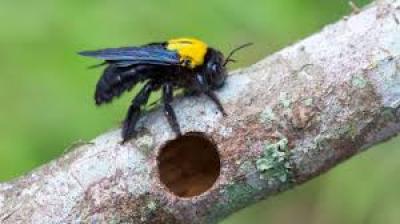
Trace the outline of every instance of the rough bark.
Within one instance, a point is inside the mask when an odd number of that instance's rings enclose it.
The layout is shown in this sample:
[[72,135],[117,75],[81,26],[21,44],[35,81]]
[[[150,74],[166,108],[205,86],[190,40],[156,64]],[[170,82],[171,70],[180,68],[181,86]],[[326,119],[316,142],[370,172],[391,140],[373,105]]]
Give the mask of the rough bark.
[[[0,184],[0,223],[214,223],[239,209],[257,201],[300,184],[326,171],[345,159],[397,134],[400,130],[400,34],[399,16],[400,0],[376,2],[358,13],[326,27],[320,32],[294,45],[284,49],[247,68],[232,72],[225,86],[218,93],[229,115],[222,117],[213,103],[205,97],[185,97],[175,101],[174,107],[184,133],[193,132],[202,133],[209,138],[218,149],[220,164],[220,174],[212,187],[199,195],[180,197],[170,191],[160,179],[159,156],[162,146],[175,137],[161,111],[157,109],[144,116],[140,123],[142,128],[138,136],[126,144],[121,146],[120,130],[109,131],[89,143],[81,144],[53,161],[20,178]],[[197,183],[194,179],[186,190],[194,189]],[[199,177],[198,183],[205,179]]]

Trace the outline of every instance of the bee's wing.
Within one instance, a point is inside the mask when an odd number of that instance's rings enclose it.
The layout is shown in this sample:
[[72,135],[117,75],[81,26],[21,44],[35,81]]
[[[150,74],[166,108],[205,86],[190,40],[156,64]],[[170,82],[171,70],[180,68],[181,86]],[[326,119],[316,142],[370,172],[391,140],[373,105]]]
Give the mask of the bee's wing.
[[171,51],[166,49],[161,45],[148,45],[140,47],[131,47],[113,48],[90,51],[79,52],[80,55],[85,56],[92,57],[109,61],[116,64],[120,64],[121,67],[140,64],[168,65],[179,65],[179,55],[175,51]]

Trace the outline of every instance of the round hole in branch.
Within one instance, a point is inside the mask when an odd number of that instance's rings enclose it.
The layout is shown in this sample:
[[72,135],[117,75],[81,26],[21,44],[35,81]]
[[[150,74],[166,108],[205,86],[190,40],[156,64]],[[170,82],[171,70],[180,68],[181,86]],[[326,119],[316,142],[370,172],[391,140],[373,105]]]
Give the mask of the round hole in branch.
[[200,133],[190,133],[169,142],[162,148],[157,158],[160,178],[161,182],[173,193],[181,197],[191,197],[199,195],[211,188],[217,179],[220,173],[220,158],[216,146],[211,140]]

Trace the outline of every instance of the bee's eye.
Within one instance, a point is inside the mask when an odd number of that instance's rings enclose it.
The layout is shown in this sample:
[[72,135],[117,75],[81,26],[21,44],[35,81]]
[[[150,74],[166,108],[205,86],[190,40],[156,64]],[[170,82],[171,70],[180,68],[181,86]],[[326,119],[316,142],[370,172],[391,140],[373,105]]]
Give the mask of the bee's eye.
[[212,64],[211,68],[213,72],[217,72],[218,71],[218,67],[217,64],[213,63],[215,64]]

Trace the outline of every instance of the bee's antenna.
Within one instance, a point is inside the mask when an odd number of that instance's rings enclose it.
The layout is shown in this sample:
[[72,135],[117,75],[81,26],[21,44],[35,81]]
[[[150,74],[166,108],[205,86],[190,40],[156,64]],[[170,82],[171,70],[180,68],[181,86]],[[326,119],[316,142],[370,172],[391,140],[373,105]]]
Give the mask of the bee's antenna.
[[224,67],[227,63],[231,62],[235,62],[235,60],[230,58],[235,54],[233,53],[235,53],[239,50],[244,49],[242,48],[248,47],[254,44],[250,42],[245,44],[244,44],[237,47],[232,50],[231,51],[228,55],[223,65]]

